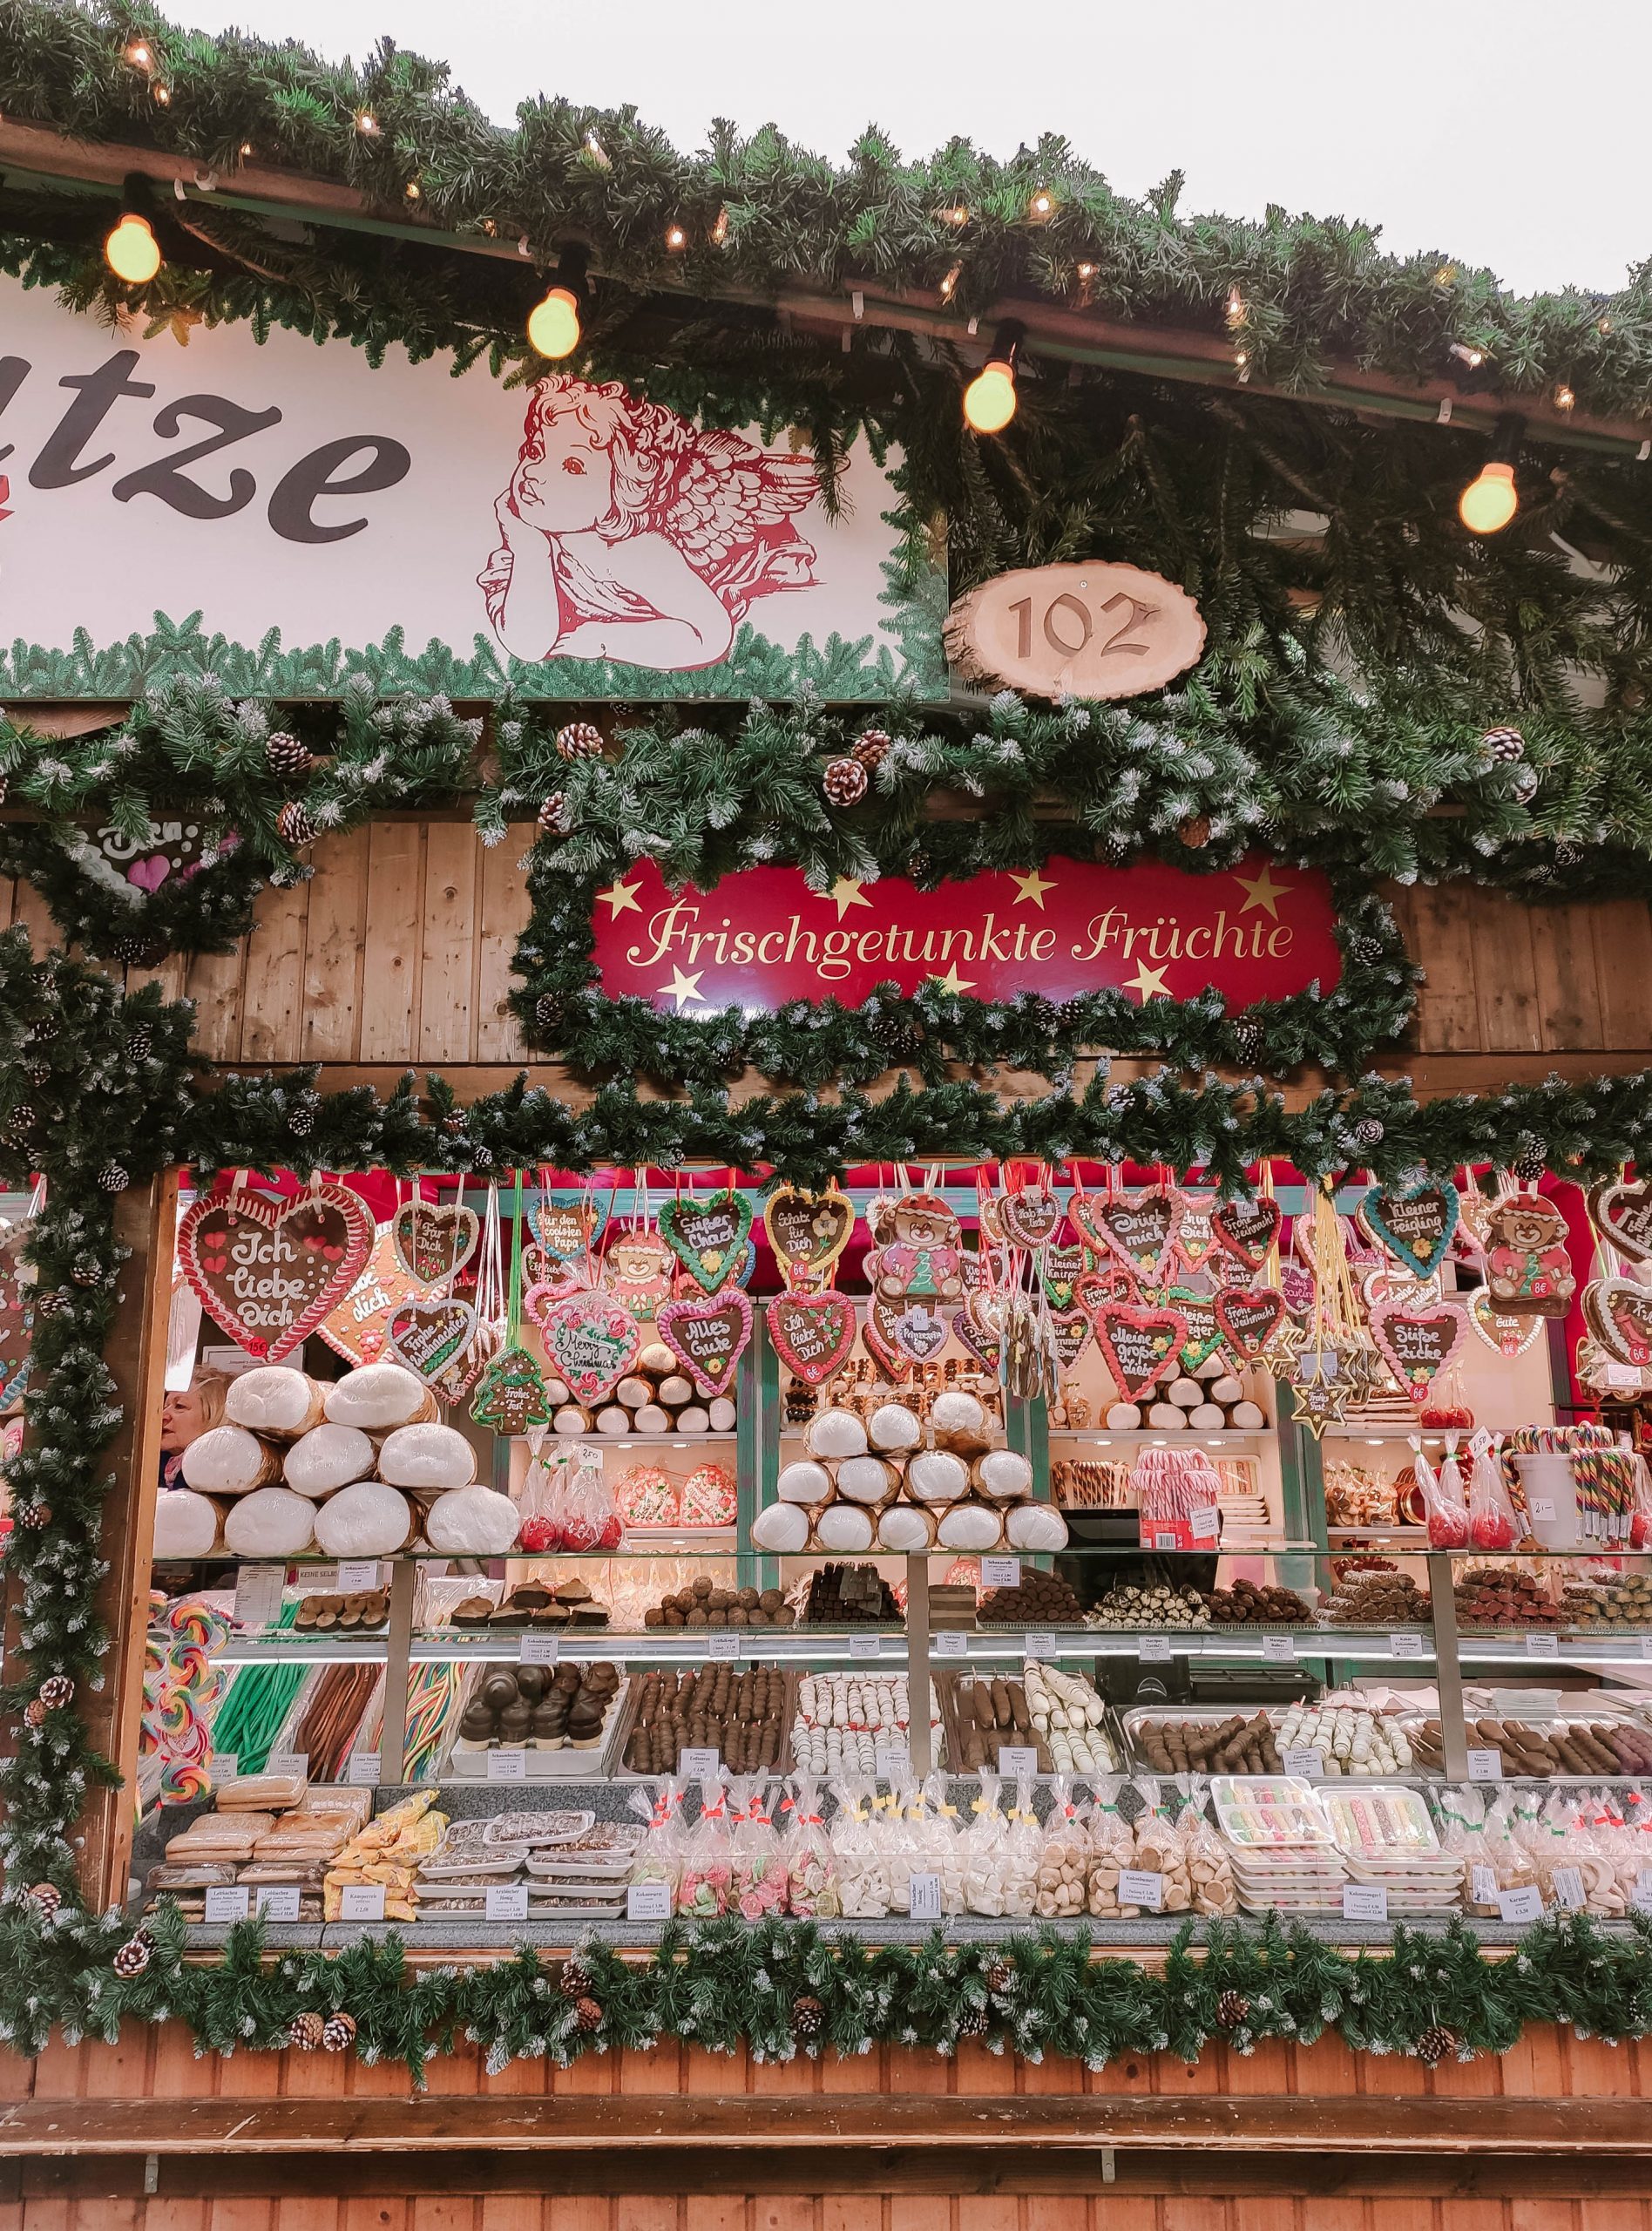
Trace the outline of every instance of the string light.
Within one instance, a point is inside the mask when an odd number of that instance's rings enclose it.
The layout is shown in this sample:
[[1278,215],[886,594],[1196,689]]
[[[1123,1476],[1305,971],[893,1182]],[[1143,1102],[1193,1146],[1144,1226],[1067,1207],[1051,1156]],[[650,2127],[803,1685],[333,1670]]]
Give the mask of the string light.
[[422,189],[416,180],[410,180],[404,187],[404,199],[410,203],[416,203],[422,200]]
[[1560,410],[1569,413],[1574,409],[1576,402],[1575,393],[1568,384],[1562,383],[1555,390],[1554,399],[1556,406]]
[[1077,267],[1077,275],[1080,281],[1087,283],[1093,281],[1097,275],[1099,268],[1096,264],[1090,262],[1080,262]]
[[971,212],[966,206],[955,205],[938,209],[935,213],[937,220],[955,229],[959,229],[970,221]]
[[1226,322],[1231,331],[1243,327],[1248,320],[1248,310],[1245,299],[1238,287],[1235,285],[1229,289],[1225,306]]
[[999,324],[986,365],[965,390],[962,403],[966,424],[978,434],[999,433],[1012,422],[1017,410],[1016,371],[1019,348],[1025,329],[1018,321],[1008,320]]
[[142,286],[153,280],[162,266],[162,254],[145,209],[150,196],[146,180],[133,173],[125,180],[120,216],[104,241],[104,258],[112,273],[127,285]]
[[164,83],[157,82],[152,87],[152,97],[156,104],[163,106],[170,105],[171,95],[170,90]]
[[130,66],[147,73],[152,69],[153,59],[152,51],[146,43],[140,39],[133,39],[124,49],[124,58]]
[[962,270],[962,264],[954,264],[941,279],[938,290],[944,301],[951,300]]
[[1458,276],[1458,266],[1449,261],[1439,266],[1433,275],[1433,283],[1437,288],[1448,288],[1454,284]]
[[1053,212],[1055,206],[1053,198],[1047,189],[1040,187],[1032,197],[1029,203],[1029,214],[1033,220],[1041,221],[1048,218]]
[[1603,315],[1597,322],[1597,332],[1603,336],[1608,336],[1612,330],[1612,322],[1609,316]]
[[588,266],[588,250],[577,244],[570,244],[562,248],[553,284],[529,315],[526,330],[530,343],[543,357],[557,361],[572,354],[579,343],[582,330],[580,311],[586,295],[586,276]]
[[665,246],[669,252],[675,253],[680,252],[686,246],[687,237],[683,227],[674,224],[667,228],[665,236]]
[[355,112],[355,125],[360,136],[371,139],[379,135],[380,126],[375,115],[370,111],[362,110]]
[[712,245],[721,247],[726,242],[728,231],[728,217],[726,207],[720,209],[718,215],[710,230],[708,237]]
[[1515,516],[1520,503],[1514,477],[1514,462],[1524,423],[1514,414],[1506,414],[1498,420],[1491,453],[1478,476],[1463,490],[1459,506],[1460,519],[1471,532],[1483,536],[1502,531]]
[[1453,340],[1449,346],[1449,354],[1472,370],[1479,369],[1485,362],[1484,352],[1479,349]]
[[253,144],[249,141],[243,141],[240,146],[238,153],[240,158],[244,159],[253,158],[254,152]]

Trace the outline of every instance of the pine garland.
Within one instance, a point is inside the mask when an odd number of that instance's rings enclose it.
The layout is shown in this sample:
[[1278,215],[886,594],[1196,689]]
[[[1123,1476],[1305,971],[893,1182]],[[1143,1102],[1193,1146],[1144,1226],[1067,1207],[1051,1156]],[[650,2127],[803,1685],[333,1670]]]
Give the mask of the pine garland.
[[522,2059],[567,2065],[586,2055],[679,2041],[767,2061],[863,2054],[883,2042],[951,2057],[966,2039],[1027,2060],[1058,2058],[1095,2070],[1126,2057],[1167,2052],[1190,2065],[1214,2042],[1246,2054],[1268,2039],[1310,2045],[1333,2033],[1356,2051],[1465,2059],[1509,2051],[1527,2026],[1551,2023],[1615,2044],[1652,2034],[1652,1927],[1642,1916],[1608,1933],[1584,1916],[1561,1916],[1534,1927],[1508,1956],[1490,1956],[1460,1919],[1437,1934],[1396,1926],[1390,1944],[1349,1954],[1297,1922],[1184,1926],[1157,1970],[1115,1954],[1096,1960],[1089,1929],[1042,1927],[987,1943],[948,1943],[939,1929],[920,1943],[878,1945],[806,1922],[667,1923],[653,1951],[626,1956],[594,1936],[576,1945],[580,1990],[559,1989],[557,1966],[525,1944],[508,1961],[412,1970],[396,1932],[331,1952],[268,1950],[261,1921],[235,1924],[215,1960],[186,1959],[186,1926],[170,1902],[143,1923],[147,1958],[135,1976],[118,1973],[114,1954],[132,1938],[128,1922],[69,1909],[51,1921],[15,1898],[0,1908],[0,2038],[24,2054],[41,2051],[51,2031],[113,2043],[135,2023],[182,2022],[204,2053],[281,2051],[303,2017],[350,2017],[333,2034],[365,2063],[402,2062],[420,2087],[430,2059],[465,2042],[483,2047],[490,2076]]

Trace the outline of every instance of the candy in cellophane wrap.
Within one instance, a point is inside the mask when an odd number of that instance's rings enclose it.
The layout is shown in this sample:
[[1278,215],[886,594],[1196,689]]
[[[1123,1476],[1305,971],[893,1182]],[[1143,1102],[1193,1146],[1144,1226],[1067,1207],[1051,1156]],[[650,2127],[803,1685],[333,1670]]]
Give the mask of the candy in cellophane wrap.
[[967,1907],[965,1855],[957,1809],[949,1800],[946,1776],[938,1773],[928,1777],[905,1808],[911,1873],[935,1875],[939,1882],[942,1914],[948,1916],[964,1913]]
[[874,1816],[874,1784],[870,1780],[856,1779],[832,1784],[832,1794],[837,1807],[832,1839],[842,1916],[846,1919],[885,1918],[891,1909],[889,1851],[877,1829],[882,1815]]
[[1443,1850],[1459,1860],[1463,1868],[1464,1903],[1468,1913],[1479,1918],[1501,1919],[1500,1892],[1540,1888],[1537,1869],[1520,1832],[1521,1816],[1535,1809],[1538,1800],[1523,1790],[1504,1789],[1489,1801],[1478,1788],[1457,1787],[1441,1790],[1439,1800],[1439,1838]]
[[1413,1474],[1423,1495],[1431,1547],[1440,1549],[1466,1548],[1469,1543],[1469,1515],[1452,1440],[1448,1441],[1446,1452],[1437,1472],[1425,1457],[1420,1441],[1414,1442]]
[[520,1516],[518,1546],[523,1551],[536,1554],[549,1554],[561,1545],[561,1526],[556,1511],[558,1476],[563,1467],[547,1462],[542,1448],[534,1452],[516,1498]]
[[1121,1808],[1122,1780],[1105,1777],[1093,1784],[1093,1800],[1087,1824],[1090,1844],[1086,1908],[1092,1916],[1117,1916],[1121,1909],[1119,1886],[1121,1873],[1134,1864],[1135,1838]]
[[775,1827],[771,1797],[764,1776],[735,1779],[727,1787],[731,1831],[732,1867],[728,1909],[748,1922],[783,1916],[788,1909],[788,1871],[779,1834]]
[[687,1786],[682,1780],[667,1776],[655,1783],[652,1797],[640,1789],[632,1794],[629,1806],[646,1821],[647,1832],[634,1855],[627,1880],[632,1885],[662,1882],[667,1886],[673,1911],[677,1909],[684,1857],[685,1835],[681,1813]]
[[789,1911],[802,1918],[836,1918],[841,1911],[835,1853],[820,1810],[818,1787],[812,1776],[796,1777],[792,1794],[782,1801],[782,1814],[789,1814],[790,1824],[783,1840]]
[[1506,1551],[1517,1547],[1523,1532],[1506,1488],[1494,1438],[1482,1430],[1476,1433],[1469,1444],[1473,1461],[1468,1497],[1469,1536],[1471,1545],[1483,1551]]
[[622,1536],[622,1525],[612,1494],[606,1482],[600,1455],[592,1451],[579,1459],[563,1492],[559,1513],[561,1534],[559,1548],[569,1554],[619,1549]]
[[158,1795],[162,1804],[188,1803],[210,1794],[213,1784],[208,1763],[212,1753],[209,1716],[221,1692],[225,1681],[212,1656],[229,1640],[230,1623],[201,1597],[183,1597],[161,1612],[161,1634],[152,1637],[146,1657],[145,1705],[139,1733],[139,1752],[162,1759]]
[[614,1484],[613,1499],[622,1525],[626,1528],[669,1527],[679,1523],[680,1495],[676,1482],[657,1464],[646,1462],[630,1467]]
[[971,1803],[971,1818],[963,1834],[965,1906],[971,1913],[999,1919],[1005,1915],[1006,1821],[1000,1807],[999,1776],[984,1768],[980,1774],[980,1792]]
[[1068,1776],[1057,1774],[1051,1780],[1051,1801],[1039,1850],[1035,1883],[1035,1911],[1039,1918],[1073,1918],[1086,1911],[1093,1848]]
[[1209,1784],[1208,1776],[1184,1773],[1176,1777],[1177,1787],[1186,1801],[1176,1821],[1186,1855],[1193,1910],[1205,1916],[1236,1915],[1238,1899],[1228,1852],[1204,1811],[1204,1800]]
[[701,1812],[685,1837],[678,1897],[678,1912],[693,1919],[718,1918],[728,1910],[733,1874],[733,1859],[727,1799],[721,1783],[706,1780],[701,1783]]
[[726,1527],[735,1524],[737,1512],[737,1492],[735,1480],[721,1465],[713,1462],[698,1467],[682,1484],[677,1522],[683,1526]]

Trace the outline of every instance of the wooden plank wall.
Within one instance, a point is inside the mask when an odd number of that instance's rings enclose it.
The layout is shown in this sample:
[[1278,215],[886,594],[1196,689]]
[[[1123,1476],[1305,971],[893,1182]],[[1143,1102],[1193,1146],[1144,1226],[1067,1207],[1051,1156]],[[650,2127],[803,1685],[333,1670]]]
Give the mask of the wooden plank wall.
[[[396,818],[315,843],[311,882],[261,895],[253,934],[238,954],[173,961],[154,973],[171,996],[190,995],[199,1005],[198,1048],[209,1059],[232,1065],[319,1061],[345,1069],[511,1065],[527,1057],[504,1001],[511,986],[510,962],[528,904],[520,863],[533,839],[531,826],[513,827],[499,846],[484,849],[466,821]],[[1537,907],[1466,885],[1390,892],[1410,953],[1427,971],[1410,1051],[1441,1058],[1440,1085],[1459,1081],[1452,1056],[1498,1054],[1504,1078],[1545,1075],[1554,1057],[1607,1054],[1622,1068],[1652,1051],[1652,907],[1635,900]],[[0,882],[0,928],[25,920],[41,945],[52,942],[50,919],[34,892]],[[1586,1070],[1591,1063],[1561,1059],[1560,1067]]]

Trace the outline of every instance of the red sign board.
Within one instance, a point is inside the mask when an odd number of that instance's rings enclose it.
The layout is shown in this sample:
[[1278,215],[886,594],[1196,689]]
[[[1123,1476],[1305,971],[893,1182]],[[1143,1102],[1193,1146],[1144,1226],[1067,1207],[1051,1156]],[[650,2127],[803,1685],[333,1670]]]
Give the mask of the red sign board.
[[927,892],[904,878],[840,879],[826,892],[813,892],[795,867],[765,866],[734,873],[708,893],[669,890],[653,863],[640,863],[596,895],[593,948],[600,992],[693,1016],[733,1005],[759,1014],[796,999],[855,1004],[891,979],[909,995],[928,980],[979,1000],[1005,1000],[1030,990],[1053,1000],[1112,987],[1140,1000],[1190,998],[1214,985],[1232,1008],[1336,984],[1342,971],[1330,887],[1325,877],[1254,858],[1233,871],[1195,876],[1153,861],[1122,868],[1055,858],[1036,871],[992,871]]

